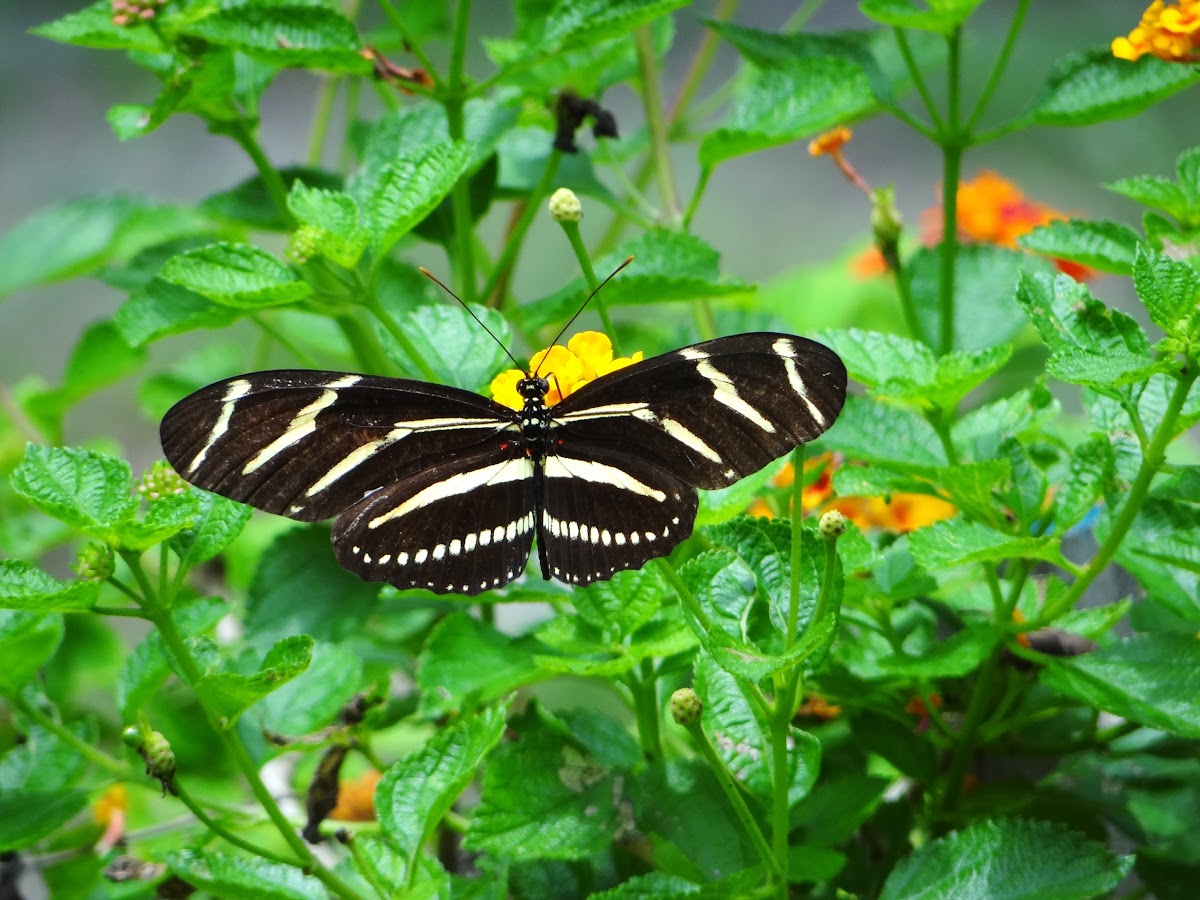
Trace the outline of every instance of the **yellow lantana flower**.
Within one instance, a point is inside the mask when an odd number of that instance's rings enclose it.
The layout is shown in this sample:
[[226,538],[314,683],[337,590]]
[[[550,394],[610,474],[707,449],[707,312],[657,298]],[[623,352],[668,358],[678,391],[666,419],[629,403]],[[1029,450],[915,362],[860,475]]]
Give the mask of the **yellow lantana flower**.
[[1169,61],[1180,62],[1193,62],[1200,59],[1200,0],[1178,0],[1178,4],[1167,7],[1162,0],[1154,0],[1145,11],[1138,26],[1131,31],[1128,36],[1115,38],[1111,45],[1112,54],[1117,58],[1134,61],[1147,54]]
[[[630,357],[614,358],[611,340],[602,332],[582,332],[570,338],[566,347],[555,345],[535,353],[530,360],[530,372],[548,379],[550,386],[546,399],[546,404],[552,406],[593,380],[642,360],[644,355],[639,351]],[[511,369],[495,377],[490,386],[493,399],[502,405],[519,410],[524,406],[516,385],[527,375],[520,369]]]

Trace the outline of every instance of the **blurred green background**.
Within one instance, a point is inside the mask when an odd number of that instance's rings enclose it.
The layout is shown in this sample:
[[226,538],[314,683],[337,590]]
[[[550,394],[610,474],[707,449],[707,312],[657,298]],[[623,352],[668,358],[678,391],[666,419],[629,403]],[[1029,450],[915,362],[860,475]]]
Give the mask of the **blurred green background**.
[[[55,1],[0,4],[0,155],[3,184],[0,231],[6,230],[40,208],[94,193],[133,192],[168,201],[193,202],[253,175],[250,162],[231,141],[208,134],[198,119],[181,115],[148,137],[121,144],[104,120],[107,107],[120,102],[148,102],[157,91],[155,80],[117,54],[55,44],[25,33],[28,28],[80,7],[80,3]],[[802,267],[838,266],[868,239],[865,198],[840,177],[828,160],[813,160],[799,144],[727,162],[717,170],[694,222],[694,231],[721,252],[726,275],[760,283]],[[1138,224],[1134,205],[1101,189],[1101,183],[1137,173],[1170,174],[1178,151],[1200,141],[1195,92],[1185,92],[1139,117],[1081,129],[1042,128],[1020,132],[967,154],[964,177],[991,168],[1019,184],[1031,199],[1089,218],[1112,217]],[[32,375],[57,383],[70,348],[86,323],[109,317],[124,297],[95,280],[79,280],[15,294],[0,304],[0,382],[9,387]],[[1076,50],[1106,44],[1138,23],[1144,2],[1056,0],[1033,3],[1011,64],[986,121],[1017,113],[1031,102],[1053,60]],[[858,123],[848,155],[869,183],[895,183],[900,209],[915,233],[921,212],[935,201],[941,159],[921,138],[890,117]],[[120,439],[137,464],[157,456],[156,425],[141,416],[128,382],[95,395],[68,416],[66,441],[75,443],[108,433]],[[262,142],[276,166],[301,162],[306,154],[316,81],[305,73],[287,73],[270,88],[263,101]],[[557,288],[576,273],[576,263],[563,237],[545,220],[537,224],[513,280],[517,294],[531,297]],[[1017,0],[990,0],[973,20],[964,53],[968,99],[987,76]],[[675,46],[666,61],[664,96],[670,99],[715,3],[704,0],[678,13]],[[794,14],[799,3],[745,2],[732,20],[748,27],[779,29]],[[828,0],[810,22],[814,31],[868,27],[851,0]],[[639,98],[624,86],[603,98],[627,135],[643,126]],[[507,3],[476,3],[473,36],[507,34]],[[1103,276],[1091,286],[1106,301],[1131,309],[1136,305],[1128,281]],[[673,154],[682,195],[689,196],[697,173],[695,145],[682,145]],[[738,56],[722,44],[700,97],[720,86],[737,68]],[[608,212],[593,204],[585,211],[584,236],[594,241],[608,224]],[[154,345],[154,359],[168,361],[204,337],[191,336]],[[412,261],[445,272],[441,249],[422,244],[428,255]],[[476,41],[472,49],[471,71],[484,76],[491,67]],[[497,236],[507,211],[501,205],[490,214],[484,236]],[[827,310],[836,297],[810,296],[798,300]],[[364,91],[363,114],[373,117],[379,109],[370,91]],[[371,26],[379,17],[373,3],[364,2],[362,21]],[[429,47],[434,58],[443,58],[445,46]],[[601,170],[601,177],[616,191],[621,186]]]

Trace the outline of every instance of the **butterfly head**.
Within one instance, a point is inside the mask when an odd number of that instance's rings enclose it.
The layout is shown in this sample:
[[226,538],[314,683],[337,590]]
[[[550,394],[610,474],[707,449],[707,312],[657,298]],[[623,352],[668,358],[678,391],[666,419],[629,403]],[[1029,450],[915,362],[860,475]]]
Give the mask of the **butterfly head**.
[[538,398],[544,398],[549,390],[549,383],[546,377],[530,376],[520,380],[517,385],[518,392],[523,399],[528,400]]

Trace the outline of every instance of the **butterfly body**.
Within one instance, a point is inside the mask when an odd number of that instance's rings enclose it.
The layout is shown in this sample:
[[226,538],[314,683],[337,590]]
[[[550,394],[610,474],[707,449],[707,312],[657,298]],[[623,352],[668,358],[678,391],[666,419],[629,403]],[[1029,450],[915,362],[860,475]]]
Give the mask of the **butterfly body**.
[[471,595],[502,586],[522,574],[536,538],[542,576],[583,585],[666,554],[691,533],[699,501],[695,490],[727,487],[831,426],[844,403],[846,372],[837,355],[820,344],[790,335],[759,333],[716,339],[631,365],[586,384],[552,407],[547,405],[548,380],[534,375],[517,383],[524,407],[517,411],[467,391],[408,380],[304,370],[253,373],[213,384],[182,400],[164,418],[160,434],[168,460],[193,484],[266,510],[307,522],[334,517],[333,542],[339,563],[367,580]]

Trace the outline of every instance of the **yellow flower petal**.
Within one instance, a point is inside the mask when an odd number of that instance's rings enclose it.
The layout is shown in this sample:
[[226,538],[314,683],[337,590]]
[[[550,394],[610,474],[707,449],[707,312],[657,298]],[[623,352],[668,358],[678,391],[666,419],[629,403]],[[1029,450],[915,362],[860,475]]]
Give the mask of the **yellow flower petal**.
[[634,364],[643,361],[643,351],[637,351],[629,358],[624,357],[611,360],[606,365],[597,368],[596,377],[606,375]]
[[513,369],[500,374],[494,378],[490,385],[490,390],[495,401],[504,406],[518,410],[523,408],[523,399],[517,391],[517,383],[526,376],[521,370]]
[[575,354],[582,364],[584,377],[590,380],[595,378],[602,368],[610,364],[613,358],[613,349],[611,341],[605,333],[593,331],[576,333],[568,342],[567,346],[569,350]]

